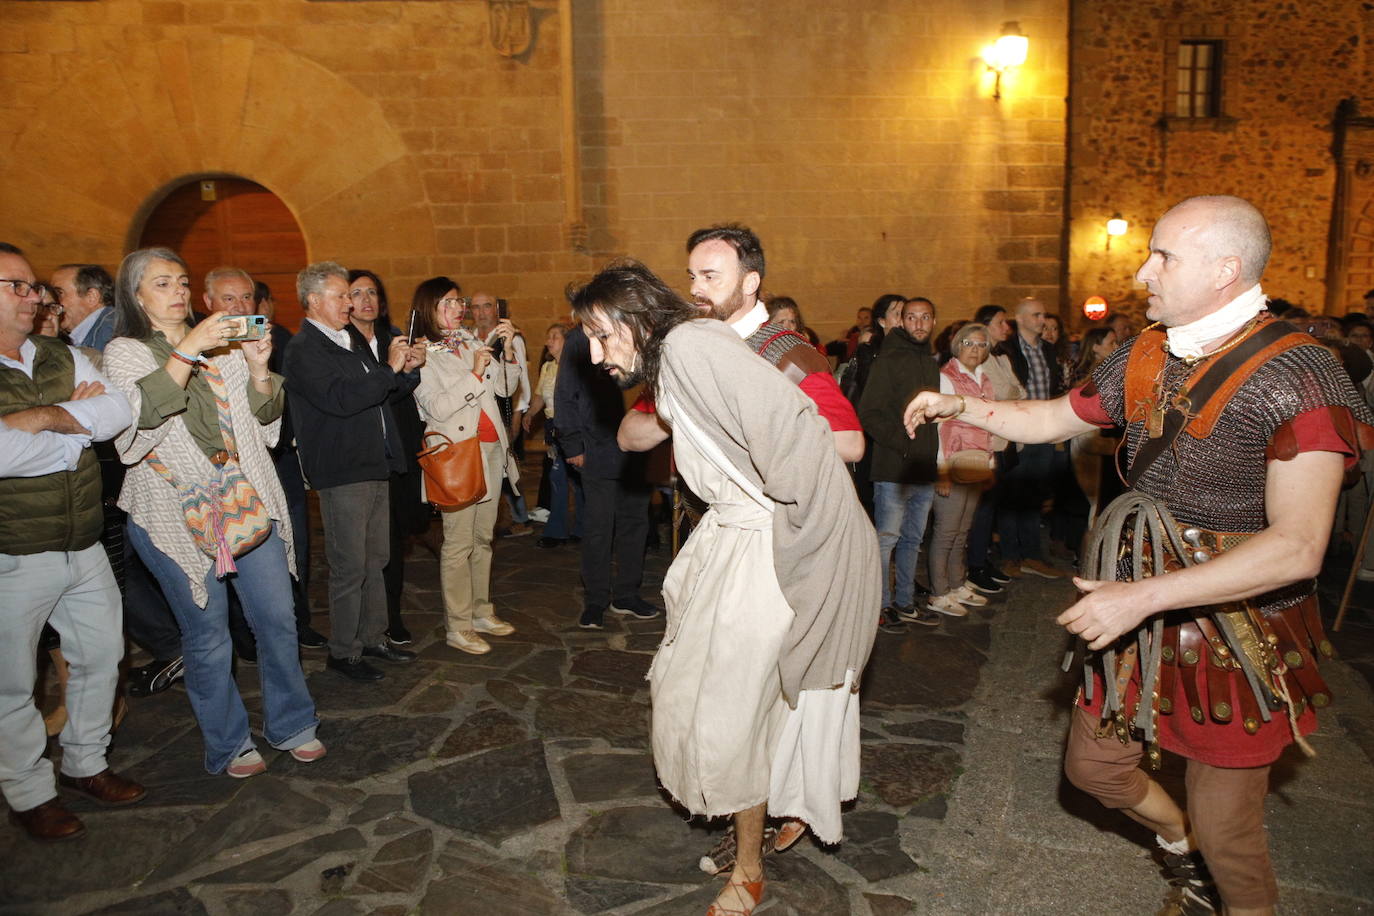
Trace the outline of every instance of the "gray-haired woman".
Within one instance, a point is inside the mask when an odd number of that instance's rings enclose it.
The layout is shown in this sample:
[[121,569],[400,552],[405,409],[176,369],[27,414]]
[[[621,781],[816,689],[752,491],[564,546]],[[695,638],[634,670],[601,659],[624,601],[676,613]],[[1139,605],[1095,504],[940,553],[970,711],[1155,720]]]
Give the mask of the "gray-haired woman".
[[[181,630],[187,692],[205,741],[205,769],[243,779],[267,769],[250,733],[248,717],[231,670],[232,655],[227,619],[229,573],[257,642],[263,698],[264,733],[269,743],[305,763],[323,757],[326,748],[315,736],[318,721],[298,657],[289,572],[292,535],[286,501],[266,447],[276,441],[282,408],[282,379],[268,371],[270,336],[229,348],[236,326],[235,317],[219,312],[191,327],[189,275],[184,260],[165,247],[134,251],[121,263],[116,290],[117,331],[105,352],[105,371],[132,406],[136,422],[116,439],[120,457],[129,466],[118,504],[129,513],[129,539],[160,584]],[[225,523],[221,512],[211,511],[211,528],[222,540],[217,562],[197,542],[188,508],[200,504],[223,509],[219,494],[236,466],[247,485],[238,492],[248,504],[251,489],[266,510],[265,538],[236,557],[223,542]]]

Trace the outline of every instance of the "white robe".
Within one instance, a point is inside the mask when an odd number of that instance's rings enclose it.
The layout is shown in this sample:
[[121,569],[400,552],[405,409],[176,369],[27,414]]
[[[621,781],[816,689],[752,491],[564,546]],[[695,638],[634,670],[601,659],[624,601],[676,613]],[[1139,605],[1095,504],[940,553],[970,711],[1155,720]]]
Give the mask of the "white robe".
[[777,659],[794,614],[781,592],[773,565],[772,502],[731,468],[709,438],[672,410],[672,393],[661,391],[658,412],[673,426],[676,466],[688,484],[710,507],[664,578],[668,630],[650,671],[654,762],[662,785],[692,813],[720,817],[767,802],[770,815],[801,818],[823,843],[837,843],[842,837],[840,803],[857,795],[859,771],[859,703],[852,670],[842,688],[802,691],[794,710],[783,699]]

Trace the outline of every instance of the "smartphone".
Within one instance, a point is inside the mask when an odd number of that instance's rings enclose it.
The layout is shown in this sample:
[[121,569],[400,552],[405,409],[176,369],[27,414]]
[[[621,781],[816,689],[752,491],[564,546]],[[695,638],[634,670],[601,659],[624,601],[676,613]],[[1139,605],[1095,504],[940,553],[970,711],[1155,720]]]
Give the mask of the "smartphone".
[[497,298],[497,316],[498,320],[505,320],[510,318],[508,301],[503,298]]
[[244,316],[230,316],[224,321],[234,326],[234,334],[227,339],[232,341],[249,340],[259,340],[267,336],[267,318],[263,315],[248,315]]

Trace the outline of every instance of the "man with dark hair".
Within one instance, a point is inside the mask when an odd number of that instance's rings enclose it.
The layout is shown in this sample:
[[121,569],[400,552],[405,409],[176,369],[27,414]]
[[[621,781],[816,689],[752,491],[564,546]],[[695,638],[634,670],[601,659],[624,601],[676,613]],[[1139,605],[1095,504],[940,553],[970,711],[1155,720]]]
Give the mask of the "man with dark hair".
[[83,346],[102,351],[113,336],[115,323],[113,279],[104,268],[93,264],[66,264],[54,270],[49,285],[54,291],[62,309],[61,326],[68,334],[73,345]]
[[686,245],[692,297],[701,311],[730,325],[753,351],[780,369],[812,399],[832,429],[836,449],[843,461],[852,462],[862,459],[865,445],[857,416],[830,371],[829,365],[803,336],[768,323],[768,311],[758,297],[765,270],[764,252],[757,236],[745,226],[731,223],[700,229],[690,235]]
[[356,351],[347,329],[351,308],[347,270],[332,261],[309,265],[298,275],[298,293],[307,318],[288,346],[284,363],[287,393],[304,474],[309,484],[318,492],[330,570],[330,655],[326,667],[352,679],[362,681],[382,680],[383,674],[364,659],[410,663],[415,653],[390,646],[383,636],[387,623],[387,602],[383,574],[390,552],[389,476],[405,468],[399,426],[388,404],[402,373],[415,373],[425,361],[424,342],[411,343],[403,336],[393,340],[388,352],[373,360]]
[[[1316,604],[1315,588],[1344,471],[1357,460],[1374,418],[1330,352],[1269,315],[1259,282],[1270,250],[1269,229],[1258,209],[1240,198],[1219,196],[1186,199],[1158,220],[1137,278],[1149,291],[1148,319],[1160,323],[1108,355],[1085,385],[1059,398],[1000,404],[955,395],[921,394],[906,408],[908,427],[951,416],[1022,443],[1063,441],[1096,427],[1125,426],[1130,489],[1099,517],[1097,567],[1074,581],[1083,596],[1057,619],[1090,653],[1080,670],[1091,672],[1072,715],[1064,765],[1070,782],[1153,831],[1173,878],[1168,913],[1270,914],[1279,896],[1262,823],[1270,768],[1285,748],[1316,728],[1315,710],[1332,699],[1317,669],[1317,655],[1330,655]],[[1138,766],[1146,752],[1157,767],[1161,748],[1186,758],[1187,814]]]
[[130,404],[79,350],[55,339],[30,334],[40,296],[32,268],[17,247],[0,242],[0,785],[14,821],[40,842],[70,839],[85,833],[84,825],[58,799],[51,762],[44,757],[47,741],[43,719],[33,701],[36,653],[42,626],[50,622],[60,636],[71,668],[67,691],[68,718],[59,738],[63,750],[59,783],[108,805],[134,804],[147,793],[142,786],[111,771],[106,761],[122,644],[120,592],[99,537],[103,524],[100,473],[90,443],[111,439],[131,423]]
[[[882,623],[887,630],[901,629],[901,620],[934,627],[940,623],[940,615],[915,601],[917,561],[935,495],[937,442],[934,427],[924,430],[913,446],[902,424],[902,407],[919,391],[939,390],[939,367],[931,350],[931,336],[935,322],[935,308],[927,298],[909,299],[901,308],[901,324],[887,331],[858,406],[863,428],[874,444],[870,475],[874,490],[874,519],[877,530],[882,581]],[[889,564],[896,567],[890,575]]]
[[[878,592],[875,537],[834,448],[832,431],[799,387],[755,357],[734,332],[706,319],[642,265],[626,261],[607,268],[569,297],[588,334],[591,358],[625,388],[642,382],[655,399],[659,418],[672,429],[677,469],[710,506],[665,578],[664,593],[669,611],[668,635],[650,668],[654,762],[664,788],[694,814],[734,817],[739,852],[733,871],[711,912],[751,914],[762,896],[764,823],[767,812],[797,818],[793,841],[809,826],[824,843],[841,839],[840,803],[858,792],[858,685],[875,634]],[[665,427],[635,422],[633,412],[620,431],[621,447],[638,452],[667,437]]]

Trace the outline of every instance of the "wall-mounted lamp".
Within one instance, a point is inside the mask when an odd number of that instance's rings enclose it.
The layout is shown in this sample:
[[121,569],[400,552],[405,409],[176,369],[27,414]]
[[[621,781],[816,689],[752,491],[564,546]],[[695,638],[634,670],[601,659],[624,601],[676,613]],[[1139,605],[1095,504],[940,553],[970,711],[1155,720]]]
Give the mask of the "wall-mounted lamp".
[[993,98],[1000,101],[1001,93],[1000,88],[1003,74],[1012,67],[1019,67],[1025,63],[1028,50],[1028,38],[1021,33],[1018,22],[1011,21],[1004,23],[1001,34],[994,44],[985,49],[983,56],[988,69],[996,74]]
[[1113,237],[1125,235],[1129,227],[1128,223],[1118,211],[1106,222],[1106,250],[1110,250],[1111,241]]

